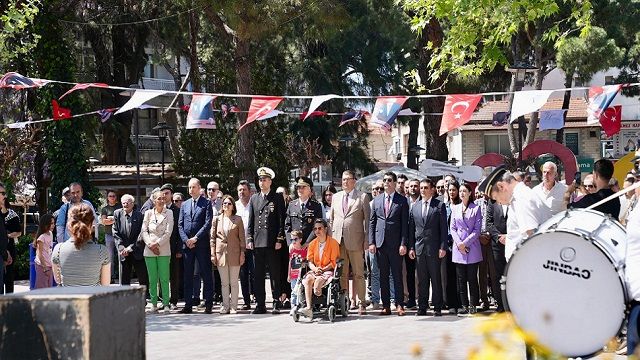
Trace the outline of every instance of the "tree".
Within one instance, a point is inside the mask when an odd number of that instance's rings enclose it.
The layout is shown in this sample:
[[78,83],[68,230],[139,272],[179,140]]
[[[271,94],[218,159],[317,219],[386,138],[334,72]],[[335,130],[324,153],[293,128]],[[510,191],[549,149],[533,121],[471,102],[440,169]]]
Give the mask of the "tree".
[[[556,60],[558,68],[562,69],[565,75],[565,88],[571,88],[573,84],[573,80],[576,75],[584,82],[589,81],[595,73],[619,65],[623,58],[623,50],[617,46],[614,39],[610,39],[603,28],[593,26],[585,37],[573,37],[565,39],[559,44]],[[562,109],[569,109],[569,105],[572,91],[568,90],[564,94]],[[556,135],[556,141],[562,143],[563,141],[563,129],[559,129]]]

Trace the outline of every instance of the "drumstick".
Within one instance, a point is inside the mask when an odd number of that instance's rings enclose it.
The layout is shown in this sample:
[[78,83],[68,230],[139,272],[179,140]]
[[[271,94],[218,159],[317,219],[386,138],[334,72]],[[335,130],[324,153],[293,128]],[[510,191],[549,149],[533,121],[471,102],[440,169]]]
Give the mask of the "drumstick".
[[635,183],[628,187],[620,190],[617,192],[613,194],[586,208],[587,209],[592,209],[613,199],[621,196],[635,189],[640,187],[640,182],[635,182]]

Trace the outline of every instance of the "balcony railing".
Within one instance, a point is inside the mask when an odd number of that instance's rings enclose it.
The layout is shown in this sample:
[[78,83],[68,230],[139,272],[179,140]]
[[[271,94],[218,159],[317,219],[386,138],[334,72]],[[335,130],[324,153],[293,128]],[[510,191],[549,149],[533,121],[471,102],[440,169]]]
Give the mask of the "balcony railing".
[[153,90],[175,91],[177,90],[175,84],[173,80],[161,79],[156,78],[142,77],[140,84],[142,88]]

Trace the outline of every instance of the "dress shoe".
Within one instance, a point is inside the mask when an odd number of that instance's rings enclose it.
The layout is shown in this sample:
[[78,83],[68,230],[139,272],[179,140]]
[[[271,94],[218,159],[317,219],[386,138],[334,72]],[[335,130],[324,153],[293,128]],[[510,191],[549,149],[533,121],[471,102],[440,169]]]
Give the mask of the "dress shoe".
[[454,315],[457,314],[457,310],[454,308],[450,308],[448,311],[448,312],[450,315]]
[[252,312],[252,314],[266,314],[267,312],[266,307],[262,306],[256,306],[256,307]]
[[252,305],[246,304],[242,306],[241,309],[242,310],[251,310],[251,306]]
[[411,300],[407,302],[406,307],[408,309],[415,309],[417,306],[415,301],[411,301]]
[[416,312],[416,316],[426,316],[427,314],[427,313],[426,309],[420,309]]
[[186,314],[191,314],[193,311],[191,307],[185,307],[179,311],[181,312],[179,313]]
[[358,315],[365,315],[367,314],[366,309],[362,304],[359,308],[358,313]]
[[399,306],[395,307],[397,308],[397,315],[400,316],[404,316],[405,314],[405,310],[403,306]]
[[441,317],[442,315],[442,314],[441,310],[435,310],[434,313],[434,317]]
[[379,315],[384,316],[391,315],[391,311],[390,308],[383,307],[381,311],[380,310]]
[[291,303],[289,299],[286,299],[282,304],[282,309],[287,309],[287,310],[292,308]]
[[483,302],[481,308],[480,312],[481,311],[488,311],[490,308],[490,306],[488,302]]
[[205,307],[205,311],[203,311],[207,314],[212,314],[212,307],[214,306],[210,305],[206,305]]
[[469,314],[471,314],[472,315],[477,313],[477,311],[476,306],[470,306],[468,309]]

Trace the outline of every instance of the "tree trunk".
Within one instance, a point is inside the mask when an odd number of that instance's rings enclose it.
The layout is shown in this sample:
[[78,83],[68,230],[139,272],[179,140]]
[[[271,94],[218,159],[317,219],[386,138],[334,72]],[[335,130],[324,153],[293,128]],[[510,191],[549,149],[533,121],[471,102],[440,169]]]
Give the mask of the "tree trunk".
[[[242,129],[238,134],[234,162],[235,166],[240,170],[241,178],[252,182],[255,176],[254,132],[255,123]],[[237,38],[234,56],[236,75],[236,87],[239,94],[251,94],[251,70],[252,66],[250,58],[250,42],[245,39]],[[251,98],[239,98],[239,107],[242,109],[249,109]],[[247,113],[238,113],[239,121],[241,127],[247,120]],[[264,166],[269,164],[260,164]]]
[[[516,138],[515,131],[513,125],[510,120],[510,116],[507,119],[507,133],[511,152],[514,156],[518,152],[519,148],[518,145],[519,139]],[[516,79],[514,73],[511,78],[511,81],[509,89],[509,102],[508,111],[510,112],[512,107],[515,89],[516,89]]]
[[194,92],[198,92],[202,91],[201,84],[199,69],[199,61],[197,51],[198,23],[197,18],[194,12],[190,12],[189,19],[189,28],[190,50],[190,68],[191,80]]
[[[535,49],[535,62],[534,66],[538,69],[535,73],[535,78],[534,86],[535,90],[541,90],[542,86],[543,80],[546,74],[543,70],[542,54],[543,50],[539,45]],[[539,116],[539,112],[535,112],[530,115],[532,116],[528,125],[527,134],[525,142],[523,144],[523,148],[535,141]]]
[[416,160],[418,152],[417,150],[414,151],[410,149],[415,149],[417,145],[419,125],[419,117],[411,117],[408,124],[409,126],[408,149],[407,152],[407,162],[406,167],[414,169],[418,169],[418,164]]
[[[430,76],[428,66],[432,53],[427,47],[430,42],[434,47],[442,46],[443,32],[441,25],[433,18],[423,30],[417,41],[418,57],[419,58],[418,71],[421,79],[425,82],[425,86],[437,89],[441,88],[443,84],[442,78],[433,80]],[[425,138],[427,158],[444,161],[448,161],[447,134],[440,136],[439,134],[442,117],[441,115],[424,115],[423,120],[426,140]],[[422,99],[422,105],[423,113],[441,113],[444,106],[444,98],[440,97]]]
[[[566,90],[563,97],[563,101],[562,108],[567,110],[563,115],[565,122],[567,118],[569,106],[570,106],[571,94],[571,90]],[[564,127],[557,130],[556,135],[556,142],[563,144],[564,142]],[[572,85],[573,76],[566,74],[565,77],[565,88],[569,89]]]

